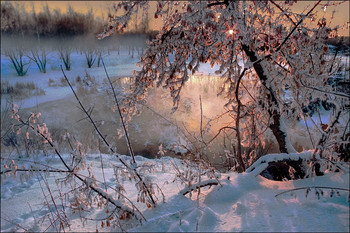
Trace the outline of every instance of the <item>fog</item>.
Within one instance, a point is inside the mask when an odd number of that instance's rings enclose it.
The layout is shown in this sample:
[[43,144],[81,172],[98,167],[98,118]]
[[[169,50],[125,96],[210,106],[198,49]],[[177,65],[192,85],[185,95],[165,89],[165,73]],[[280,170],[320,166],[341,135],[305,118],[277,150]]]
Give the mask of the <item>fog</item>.
[[[128,130],[135,153],[141,155],[151,157],[157,156],[159,144],[163,144],[167,151],[167,155],[177,156],[178,152],[187,152],[183,147],[195,151],[202,145],[196,145],[197,139],[201,137],[200,128],[204,130],[203,139],[206,143],[212,140],[222,127],[227,126],[234,127],[234,119],[228,115],[220,116],[228,110],[224,108],[226,101],[225,97],[217,95],[222,84],[222,79],[213,75],[213,70],[206,69],[205,75],[200,73],[191,77],[184,87],[181,93],[181,98],[178,110],[172,114],[173,103],[168,90],[161,88],[150,89],[147,101],[139,115],[134,116],[128,126]],[[2,56],[6,50],[14,50],[20,48],[26,53],[35,48],[41,51],[45,50],[49,54],[50,60],[46,78],[40,81],[35,81],[37,85],[47,87],[48,78],[52,76],[52,71],[56,74],[58,82],[63,76],[57,67],[61,62],[57,50],[68,49],[75,54],[74,59],[81,59],[74,62],[69,78],[74,81],[77,76],[83,76],[95,70],[86,68],[84,53],[87,49],[98,49],[110,60],[116,60],[106,68],[111,71],[110,75],[118,88],[128,88],[132,82],[132,78],[124,77],[119,74],[121,69],[126,69],[129,73],[133,73],[127,65],[131,56],[136,62],[146,46],[147,35],[128,35],[124,36],[115,36],[99,41],[94,37],[74,37],[43,39],[30,37],[25,40],[21,37],[3,37],[1,46]],[[73,94],[69,92],[69,96],[64,98],[39,104],[32,108],[23,110],[28,113],[41,111],[43,118],[43,122],[46,122],[54,137],[62,146],[64,150],[69,148],[63,137],[67,131],[86,146],[85,150],[108,152],[107,148],[100,144],[91,124],[85,120],[85,116],[79,108]],[[120,119],[118,113],[112,110],[115,104],[112,96],[105,93],[109,87],[102,67],[98,67],[100,71],[93,75],[96,80],[94,88],[76,85],[79,96],[87,108],[93,107],[92,117],[98,124],[103,133],[120,154],[128,154],[125,139],[121,136]],[[213,162],[222,164],[221,160],[225,158],[225,150],[231,150],[235,144],[235,132],[232,128],[222,133],[213,141],[209,144],[205,151]],[[33,63],[31,69],[26,76],[27,79],[11,78],[17,82],[35,80],[37,72]],[[2,74],[10,81],[8,67],[2,62]],[[268,152],[278,152],[275,143],[270,143]],[[200,98],[202,103],[202,111],[201,113]],[[45,96],[39,96],[36,98],[45,98]]]
[[21,48],[28,51],[34,48],[42,49],[46,49],[48,51],[54,51],[60,48],[70,48],[77,51],[81,51],[88,48],[97,48],[106,50],[111,49],[118,49],[118,47],[126,47],[130,46],[134,47],[141,48],[146,46],[146,42],[150,37],[149,35],[141,34],[128,34],[126,35],[116,35],[106,38],[102,40],[98,40],[95,35],[87,35],[67,37],[60,37],[44,38],[29,36],[19,36],[1,35],[1,52],[3,53],[5,49],[14,49]]

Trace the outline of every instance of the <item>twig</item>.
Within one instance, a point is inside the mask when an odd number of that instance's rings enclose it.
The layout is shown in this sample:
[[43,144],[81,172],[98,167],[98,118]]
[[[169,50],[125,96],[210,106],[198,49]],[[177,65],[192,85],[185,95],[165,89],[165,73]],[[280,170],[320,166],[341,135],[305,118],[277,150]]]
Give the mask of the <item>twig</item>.
[[132,158],[133,163],[136,163],[134,153],[132,148],[131,145],[130,141],[126,128],[121,111],[119,105],[117,97],[115,91],[114,87],[107,72],[103,59],[101,58],[102,63],[108,80],[110,85],[112,89],[113,94],[115,102],[116,102],[117,107],[120,117],[122,125],[126,140],[129,151]]
[[[14,222],[12,222],[12,221],[7,219],[2,216],[0,216],[0,218],[12,224],[17,226],[18,227],[22,229],[26,232],[31,232],[29,230]],[[0,214],[3,215],[3,213]]]
[[315,161],[316,159],[316,153],[320,152],[320,157],[322,158],[323,147],[329,137],[331,132],[335,125],[336,124],[337,124],[342,111],[340,110],[339,109],[333,121],[328,127],[325,131],[325,132],[319,140],[319,141],[316,147],[313,152],[312,157],[312,161]]
[[276,3],[272,0],[269,1],[274,5],[283,13],[284,13],[284,16],[285,14],[287,18],[292,22],[295,27],[296,25],[296,24],[293,20],[288,14],[289,13],[285,13],[285,10],[284,10]]
[[101,168],[103,176],[104,183],[106,192],[107,192],[107,185],[105,177],[104,167],[103,164],[103,160],[100,148],[100,140],[98,140],[99,152],[101,163]]
[[228,3],[228,0],[223,0],[225,1],[219,2],[210,3],[206,6],[209,7],[220,5],[226,5],[227,7]]
[[305,187],[297,188],[285,191],[275,195],[275,197],[276,197],[285,193],[286,193],[298,190],[313,188],[324,189],[334,189],[339,190],[346,191],[350,192],[350,189],[340,188],[331,187],[317,186],[308,186],[310,187]]
[[230,129],[234,130],[237,128],[233,127],[226,126],[221,128],[220,128],[217,134],[208,142],[205,144],[210,144],[221,132],[222,130],[226,129]]
[[[89,183],[85,180],[79,175],[74,172],[67,164],[58,150],[53,143],[53,141],[51,140],[45,135],[41,132],[28,122],[24,122],[20,117],[19,119],[20,123],[21,123],[28,126],[39,135],[46,140],[50,147],[54,149],[55,152],[58,156],[60,160],[66,168],[67,172],[71,172],[73,175],[87,186],[91,188],[92,190],[100,195],[109,202],[121,210],[122,210],[128,213],[133,216],[135,216],[134,212],[129,208],[126,206],[122,206],[105,192],[97,187],[96,187]],[[61,65],[61,69],[63,72],[63,69]],[[120,159],[119,157],[120,161],[124,161]],[[65,77],[67,80],[66,76]]]
[[[38,179],[40,187],[44,197],[45,201],[47,205],[47,207],[50,212],[50,214],[52,218],[52,221],[51,219],[48,214],[48,217],[50,221],[52,226],[55,227],[57,232],[59,232],[57,228],[56,224],[54,224],[55,220],[53,213],[50,207],[49,202],[47,199],[47,197],[43,188],[41,184],[40,179]],[[41,177],[43,178],[42,175]]]
[[306,15],[299,20],[299,21],[290,32],[284,40],[276,50],[276,52],[278,52],[290,37],[297,28],[303,21],[317,6],[318,5],[320,4],[321,0],[319,0],[309,11]]
[[202,125],[203,113],[202,104],[201,95],[199,96],[200,106],[200,131],[201,139],[203,142],[203,132]]
[[313,139],[308,126],[307,122],[305,118],[305,115],[303,114],[304,115],[303,118],[305,124],[310,138],[311,142],[313,147],[315,147]]
[[63,221],[60,214],[55,201],[52,193],[48,183],[46,179],[47,178],[44,178],[40,173],[41,178],[42,177],[48,191],[50,195],[52,203],[54,204],[55,209],[57,213],[57,218],[59,219],[60,223],[60,229],[61,231],[61,227],[65,233],[65,227],[64,229]]
[[[72,91],[80,106],[89,119],[92,125],[94,126],[95,130],[100,137],[101,140],[103,141],[110,151],[111,152],[115,155],[116,155],[119,160],[125,167],[131,171],[133,171],[138,178],[142,183],[146,190],[153,205],[155,206],[156,204],[150,191],[149,190],[149,189],[143,180],[140,174],[137,172],[135,167],[132,168],[122,159],[120,157],[114,150],[107,141],[100,131],[96,125],[96,124],[81,102],[79,98],[73,88],[70,82],[64,72],[62,67],[61,65],[61,70],[66,80]],[[115,204],[113,201],[115,201],[111,199],[112,203]]]
[[58,170],[44,169],[8,169],[4,171],[1,171],[0,174],[1,175],[11,172],[42,172],[59,173],[71,173],[72,171],[59,170],[57,169]]
[[343,41],[343,36],[339,42],[338,47],[337,45],[336,51],[333,57],[330,69],[329,68],[329,72],[331,72],[333,68],[334,63],[337,55],[340,49],[341,45]]
[[339,169],[345,172],[346,172],[350,173],[350,171],[343,167],[339,165],[327,158],[323,158],[321,159],[325,160],[335,166]]
[[350,99],[350,95],[343,94],[341,93],[337,93],[333,92],[325,91],[322,90],[311,86],[307,86],[307,85],[303,83],[302,79],[299,80],[303,87],[304,86],[306,88],[310,89],[324,93],[331,94],[337,96],[344,97]]
[[[278,47],[275,51],[276,52],[280,51],[282,47],[287,41],[293,33],[297,28],[303,21],[316,7],[316,6],[320,4],[321,0],[319,0],[305,16],[299,20],[299,21],[293,28],[290,32],[285,38],[283,41]],[[264,57],[256,60],[257,61],[254,61],[252,65],[257,64],[268,58],[272,57],[272,54],[269,54]]]
[[238,78],[235,90],[235,98],[237,102],[237,114],[235,122],[236,123],[235,128],[237,140],[237,155],[239,163],[243,170],[244,171],[246,170],[242,157],[242,147],[241,143],[240,124],[240,115],[242,104],[242,103],[239,97],[239,86],[242,79],[245,73],[248,69],[246,68],[245,67]]
[[180,194],[185,195],[197,189],[199,189],[203,187],[216,185],[220,184],[217,181],[213,180],[208,180],[210,181],[206,181],[196,184],[195,184],[188,188],[186,188],[180,191]]

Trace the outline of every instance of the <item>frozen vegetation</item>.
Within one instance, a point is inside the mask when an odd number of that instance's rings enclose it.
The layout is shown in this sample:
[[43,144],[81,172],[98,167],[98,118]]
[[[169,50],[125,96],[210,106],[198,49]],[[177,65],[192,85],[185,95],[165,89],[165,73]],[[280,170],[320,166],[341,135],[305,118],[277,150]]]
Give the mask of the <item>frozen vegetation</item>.
[[[145,22],[145,15],[134,11],[148,12],[147,2],[118,2],[115,8],[117,17],[111,18],[108,26],[98,37],[107,39],[97,41],[95,37],[84,35],[66,38],[38,38],[15,36],[2,36],[1,55],[1,231],[52,232],[140,231],[161,232],[173,231],[180,232],[234,232],[239,231],[348,232],[350,227],[349,153],[349,43],[325,44],[325,38],[332,37],[336,29],[328,27],[321,19],[318,30],[312,30],[303,22],[310,20],[321,2],[316,2],[303,14],[287,15],[288,2],[238,2],[218,1],[183,3],[181,14],[176,10],[179,6],[171,2],[158,2],[154,17],[168,17],[158,35],[130,34],[109,37],[113,31],[123,32],[136,14],[143,16],[141,23]],[[76,20],[92,17],[92,13],[81,15],[72,12],[67,17]],[[66,16],[56,12],[55,24]],[[45,17],[54,16],[46,9]],[[259,29],[267,31],[262,37]]]
[[[291,180],[282,182],[269,180],[258,174],[265,168],[266,163],[256,163],[255,171],[238,174],[234,172],[221,173],[218,179],[222,185],[202,188],[200,196],[197,200],[197,191],[190,197],[188,193],[185,197],[180,193],[186,186],[178,181],[173,181],[178,174],[174,167],[175,163],[182,171],[187,169],[180,160],[169,157],[150,160],[140,156],[136,156],[136,161],[148,178],[159,185],[165,195],[164,202],[162,196],[157,207],[153,209],[148,209],[142,205],[137,205],[147,220],[139,221],[125,221],[125,230],[130,231],[152,232],[181,231],[192,232],[197,231],[228,231],[232,232],[245,231],[264,231],[271,232],[275,231],[338,232],[346,232],[349,228],[349,216],[348,191],[342,191],[348,189],[349,177],[347,172],[327,173],[323,176],[297,180]],[[53,196],[59,196],[54,179],[64,178],[64,175],[52,174],[48,176],[33,175],[28,181],[23,178],[23,183],[9,178],[3,181],[2,186],[1,201],[2,231],[21,231],[25,229],[37,232],[47,230],[55,232],[56,228],[49,228],[51,215],[57,219],[56,208],[50,200],[51,213],[47,206],[42,206],[43,196],[42,187],[46,196],[50,198],[45,181],[50,186]],[[56,203],[57,209],[61,214],[65,213],[70,225],[64,229],[71,232],[91,231],[119,231],[118,226],[107,227],[108,217],[113,212],[114,208],[109,208],[109,213],[103,208],[94,207],[89,209],[82,203],[78,206],[68,207],[68,199],[64,198]],[[127,197],[136,203],[137,191],[134,185],[121,176],[116,177],[114,167],[122,164],[113,156],[102,154],[89,154],[86,161],[92,168],[97,180],[103,181],[101,187],[108,185],[109,189],[116,188],[117,178],[127,190]],[[41,157],[39,161],[56,167],[61,167],[57,156],[51,156]],[[306,152],[299,154],[293,154],[292,158],[299,157],[310,158],[312,152]],[[268,155],[265,160],[279,158],[279,155]],[[302,189],[289,192],[276,196],[284,191],[301,188]],[[104,163],[104,176],[101,167],[101,156]],[[127,162],[131,157],[124,157]],[[97,219],[90,222],[86,219]],[[333,186],[340,189],[332,189]]]

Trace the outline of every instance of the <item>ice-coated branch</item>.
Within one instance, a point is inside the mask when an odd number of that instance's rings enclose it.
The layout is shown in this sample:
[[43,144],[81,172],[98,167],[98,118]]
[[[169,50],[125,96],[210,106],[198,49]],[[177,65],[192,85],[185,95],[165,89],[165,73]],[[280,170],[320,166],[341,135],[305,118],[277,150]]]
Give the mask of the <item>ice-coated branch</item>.
[[220,2],[209,3],[207,6],[208,7],[216,6],[221,5],[226,5],[226,7],[229,3],[229,1],[227,0]]
[[286,193],[298,190],[309,189],[313,188],[318,189],[324,189],[339,190],[346,191],[350,192],[350,189],[342,188],[333,187],[317,186],[309,186],[307,187],[303,187],[292,189],[276,194],[275,197],[279,196]]
[[[303,18],[302,17],[296,25],[295,23],[293,28],[285,38],[281,44],[279,45],[275,51],[276,53],[281,50],[282,47],[288,40],[294,32],[307,16],[320,4],[321,0],[319,0],[309,11]],[[253,65],[262,62],[264,60],[272,57],[272,54],[268,54],[262,58],[255,61],[254,61]]]
[[214,180],[205,180],[207,181],[203,181],[196,184],[191,185],[193,186],[187,187],[183,189],[179,192],[180,194],[185,195],[191,192],[201,188],[203,187],[217,185],[219,184],[218,181]]
[[0,171],[0,175],[7,174],[5,173],[18,172],[41,172],[58,173],[70,173],[73,171],[62,170],[56,169],[58,170],[52,169],[25,169],[19,168],[17,169],[6,169],[2,171]]
[[95,130],[100,137],[100,138],[105,144],[108,148],[112,154],[116,155],[119,160],[126,168],[134,173],[142,184],[147,192],[148,196],[150,199],[153,205],[155,206],[156,204],[150,191],[149,188],[144,181],[140,174],[136,171],[136,166],[132,167],[129,166],[126,162],[126,161],[121,158],[119,154],[117,154],[107,141],[98,128],[96,124],[89,113],[81,102],[75,91],[72,86],[63,69],[61,65],[61,70],[64,76],[64,77],[72,91],[80,106],[83,111],[87,116],[92,125],[94,126]]
[[320,92],[332,95],[346,98],[350,99],[350,95],[345,94],[341,93],[336,93],[334,92],[321,90],[321,89],[306,85],[301,79],[300,81],[301,85],[306,88],[314,90]]
[[300,19],[299,21],[294,27],[283,41],[276,50],[277,53],[291,36],[293,33],[297,28],[310,13],[320,4],[321,0],[319,0],[308,12],[305,16]]
[[[46,135],[38,128],[36,129],[33,125],[28,122],[24,122],[19,116],[18,119],[23,125],[27,125],[28,126],[40,136],[45,139],[45,141],[49,144],[51,148],[53,148],[55,152],[58,156],[60,160],[63,164],[64,166],[67,170],[66,172],[73,174],[74,176],[75,177],[85,184],[86,186],[90,188],[95,192],[103,197],[110,203],[120,210],[127,212],[130,216],[135,216],[137,219],[137,217],[133,211],[128,207],[115,200],[110,196],[107,196],[105,192],[101,189],[97,187],[96,187],[87,179],[82,178],[81,176],[76,173],[69,167],[56,147],[53,142],[51,138],[50,138]],[[62,71],[63,71],[62,65],[61,67]],[[100,191],[102,190],[103,192]]]
[[319,153],[319,154],[322,159],[322,155],[324,148],[324,146],[331,133],[334,129],[335,125],[340,122],[338,122],[342,111],[340,110],[338,110],[335,116],[335,117],[331,123],[322,135],[317,144],[316,147],[313,152],[312,156],[312,160],[315,161],[316,159],[316,154]]
[[293,20],[289,15],[289,14],[284,12],[286,11],[274,1],[272,0],[269,1],[274,5],[283,13],[284,13],[285,16],[291,21],[294,26],[296,26],[296,24]]
[[210,140],[205,144],[210,144],[214,139],[218,137],[218,136],[221,132],[222,131],[226,129],[230,129],[235,130],[237,129],[234,127],[227,126],[220,128],[217,134]]
[[102,63],[108,80],[112,90],[114,99],[118,110],[122,125],[122,126],[126,140],[130,155],[132,158],[133,163],[136,164],[134,153],[133,149],[132,148],[130,140],[128,134],[125,124],[120,108],[117,97],[115,91],[115,89],[112,83],[105,66],[103,59],[101,58]]

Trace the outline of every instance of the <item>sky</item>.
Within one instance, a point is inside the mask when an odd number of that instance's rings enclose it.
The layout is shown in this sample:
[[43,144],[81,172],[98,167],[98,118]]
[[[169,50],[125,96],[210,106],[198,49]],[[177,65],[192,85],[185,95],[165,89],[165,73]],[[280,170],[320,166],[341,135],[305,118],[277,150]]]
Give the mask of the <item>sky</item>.
[[[54,9],[59,8],[64,13],[69,5],[73,7],[76,11],[84,13],[92,8],[95,15],[101,17],[106,17],[111,8],[114,1],[16,1],[21,4],[25,4],[28,10],[30,10],[33,4],[36,11],[40,11],[42,9],[42,5],[47,3],[50,9]],[[349,26],[350,22],[349,17],[349,1],[344,1],[346,2],[340,5],[338,4],[329,7],[325,10],[322,5],[317,8],[318,9],[321,17],[323,13],[329,21],[334,10],[336,10],[335,17],[332,21],[331,26],[339,25],[343,29],[339,31],[339,35],[344,36],[349,36]],[[297,12],[301,12],[308,7],[312,7],[315,1],[298,1],[292,8]],[[157,30],[161,28],[161,20],[155,20],[151,17],[150,25],[151,29]],[[151,3],[151,8],[155,9],[156,0]],[[340,1],[335,1],[335,3],[340,3]],[[328,1],[324,1],[325,4]]]

